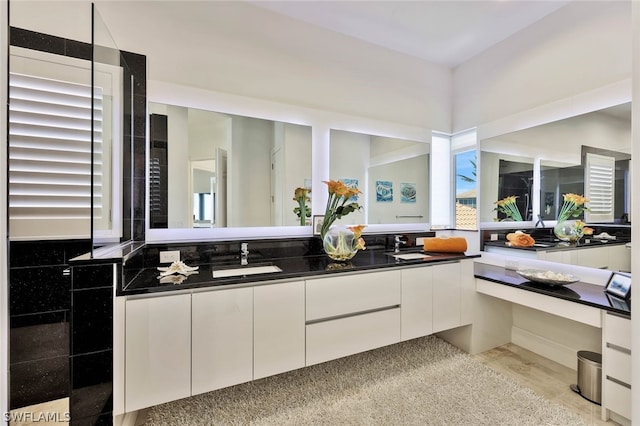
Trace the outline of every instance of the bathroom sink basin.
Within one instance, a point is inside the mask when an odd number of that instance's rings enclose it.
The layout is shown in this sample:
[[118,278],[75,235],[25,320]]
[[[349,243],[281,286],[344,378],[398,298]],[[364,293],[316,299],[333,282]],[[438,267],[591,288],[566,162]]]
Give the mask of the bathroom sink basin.
[[389,255],[397,259],[406,260],[410,260],[425,259],[431,257],[430,255],[427,255],[423,253],[394,253]]
[[233,268],[226,268],[218,269],[214,268],[212,272],[214,278],[236,277],[249,275],[282,272],[282,271],[278,266],[272,265],[259,265],[255,266],[248,266]]

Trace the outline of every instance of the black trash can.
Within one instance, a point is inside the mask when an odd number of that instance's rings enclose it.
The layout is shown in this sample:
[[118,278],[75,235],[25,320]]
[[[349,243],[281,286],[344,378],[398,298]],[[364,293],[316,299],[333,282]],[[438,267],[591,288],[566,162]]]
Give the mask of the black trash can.
[[571,385],[571,389],[578,393],[586,399],[599,405],[601,404],[602,386],[602,355],[591,351],[578,351],[577,356],[577,385]]

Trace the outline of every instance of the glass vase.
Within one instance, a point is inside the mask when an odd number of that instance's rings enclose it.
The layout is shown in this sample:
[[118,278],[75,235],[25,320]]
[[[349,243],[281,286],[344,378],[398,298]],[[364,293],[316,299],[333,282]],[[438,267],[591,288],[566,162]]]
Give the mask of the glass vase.
[[356,243],[353,232],[345,226],[339,225],[332,225],[323,237],[323,247],[325,252],[332,260],[339,261],[346,261],[354,257],[357,252],[355,248]]
[[572,220],[565,220],[561,221],[558,221],[554,228],[554,233],[558,239],[573,244],[577,244],[577,243],[583,235],[583,230],[582,226],[579,226],[580,221]]

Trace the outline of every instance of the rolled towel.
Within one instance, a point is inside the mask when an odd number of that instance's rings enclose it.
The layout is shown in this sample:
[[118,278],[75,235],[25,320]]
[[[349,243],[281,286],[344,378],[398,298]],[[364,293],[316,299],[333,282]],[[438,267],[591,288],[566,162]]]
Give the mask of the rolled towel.
[[534,246],[535,242],[534,238],[527,234],[522,232],[511,233],[507,234],[507,239],[511,244],[512,246],[519,247],[529,247]]
[[445,236],[441,237],[432,237],[424,239],[424,251],[429,252],[463,253],[467,250],[467,240],[463,237],[448,237]]

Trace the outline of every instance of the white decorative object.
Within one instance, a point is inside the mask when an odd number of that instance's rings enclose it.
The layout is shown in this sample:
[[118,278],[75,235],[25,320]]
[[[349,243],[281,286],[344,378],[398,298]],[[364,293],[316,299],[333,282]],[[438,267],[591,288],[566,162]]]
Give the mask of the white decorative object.
[[186,276],[190,275],[196,272],[199,268],[198,266],[194,267],[187,266],[186,264],[181,261],[177,261],[172,263],[169,267],[157,267],[157,271],[161,271],[160,277],[164,277],[170,275],[176,274],[180,274]]

